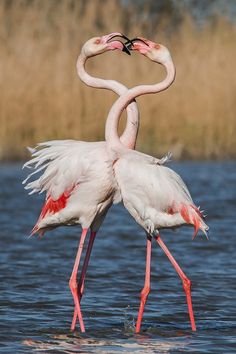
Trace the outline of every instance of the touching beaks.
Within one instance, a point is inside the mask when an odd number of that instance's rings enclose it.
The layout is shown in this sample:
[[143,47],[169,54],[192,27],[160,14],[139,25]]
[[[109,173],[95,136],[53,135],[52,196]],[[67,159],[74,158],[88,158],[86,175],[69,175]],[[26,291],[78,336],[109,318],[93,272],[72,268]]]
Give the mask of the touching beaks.
[[[110,34],[102,37],[102,42],[105,43],[109,44],[108,50],[109,49],[111,50],[115,49],[119,49],[129,55],[131,54],[130,51],[132,50],[136,50],[140,52],[142,54],[146,54],[150,48],[148,39],[146,42],[145,38],[137,37],[136,37],[131,40],[128,37],[121,33],[117,32],[114,32]],[[125,39],[125,42],[121,41],[121,39]]]
[[123,42],[123,47],[122,51],[129,55],[131,55],[130,51],[129,50]]
[[[130,43],[130,41],[128,37],[122,34],[114,34],[113,36],[108,39],[107,43],[111,43],[110,42],[116,41],[122,44],[123,48],[122,47],[122,51],[129,55],[131,55],[131,54],[128,47],[125,45],[128,43]],[[126,41],[124,44],[120,39],[121,38],[122,38],[126,40]],[[118,37],[119,39],[117,39]]]

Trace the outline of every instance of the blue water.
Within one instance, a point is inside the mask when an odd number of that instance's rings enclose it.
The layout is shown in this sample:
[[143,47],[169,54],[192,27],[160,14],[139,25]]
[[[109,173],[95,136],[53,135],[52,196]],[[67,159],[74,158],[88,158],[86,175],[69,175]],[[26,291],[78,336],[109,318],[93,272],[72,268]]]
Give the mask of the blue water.
[[103,226],[96,239],[87,276],[84,296],[82,302],[82,308],[87,333],[82,335],[79,331],[71,334],[70,327],[73,310],[73,300],[67,284],[71,273],[79,239],[80,229],[76,227],[62,228],[48,232],[42,240],[36,237],[29,239],[27,237],[38,216],[43,200],[38,196],[28,196],[21,185],[21,181],[25,175],[20,164],[0,164],[0,277],[0,352],[5,353],[165,353],[236,353],[236,319],[235,312],[236,284],[236,259],[235,255],[236,233],[236,163],[232,162],[222,163],[218,162],[194,163],[186,162],[171,165],[186,181],[197,204],[207,211],[210,230],[210,241],[201,234],[192,242],[192,229],[182,228],[175,231],[164,231],[161,236],[192,282],[192,295],[197,327],[197,333],[191,332],[187,313],[185,297],[180,280],[169,262],[157,244],[153,244],[151,290],[146,306],[141,334],[134,334],[134,325],[139,305],[139,293],[143,286],[145,266],[145,234],[135,223],[121,205],[116,206],[111,209]]

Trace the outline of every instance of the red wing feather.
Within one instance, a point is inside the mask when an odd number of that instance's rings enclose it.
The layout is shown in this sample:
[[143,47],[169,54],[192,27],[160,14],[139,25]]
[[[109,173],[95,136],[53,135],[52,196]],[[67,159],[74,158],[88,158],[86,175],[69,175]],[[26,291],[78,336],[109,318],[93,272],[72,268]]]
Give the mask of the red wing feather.
[[39,218],[40,220],[44,218],[47,214],[54,214],[64,208],[65,208],[69,195],[65,195],[65,193],[63,193],[57,200],[53,200],[50,196],[47,198],[46,202],[43,207]]
[[71,194],[74,188],[74,186],[70,191],[66,192],[63,193],[57,200],[53,200],[51,196],[48,196],[45,203],[42,208],[39,218],[36,224],[32,230],[30,235],[32,236],[34,234],[39,230],[38,225],[38,224],[46,215],[50,214],[54,214],[65,208],[67,204],[67,201]]

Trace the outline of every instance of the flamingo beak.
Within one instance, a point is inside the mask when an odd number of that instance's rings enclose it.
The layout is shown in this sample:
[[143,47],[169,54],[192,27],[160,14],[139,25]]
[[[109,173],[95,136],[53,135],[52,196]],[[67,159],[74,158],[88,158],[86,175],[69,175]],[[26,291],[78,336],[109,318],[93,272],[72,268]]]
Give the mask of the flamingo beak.
[[126,46],[128,50],[137,50],[141,52],[142,54],[142,50],[144,46],[146,50],[147,47],[149,47],[148,43],[143,40],[143,39],[137,37],[135,38],[131,39],[133,40],[129,40],[125,43],[125,47]]
[[[129,38],[122,34],[115,34],[107,40],[107,43],[111,42],[115,42],[115,41],[120,43],[123,46],[122,51],[129,55],[131,55],[129,50],[127,46],[128,42],[129,44],[130,42]],[[120,40],[116,38],[121,38],[126,40],[126,42],[124,43]]]

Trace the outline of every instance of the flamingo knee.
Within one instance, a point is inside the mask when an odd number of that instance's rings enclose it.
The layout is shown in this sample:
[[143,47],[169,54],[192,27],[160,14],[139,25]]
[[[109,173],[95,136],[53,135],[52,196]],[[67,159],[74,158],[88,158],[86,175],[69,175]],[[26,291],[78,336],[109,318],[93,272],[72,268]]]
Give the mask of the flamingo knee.
[[192,305],[191,288],[191,283],[190,279],[186,277],[186,274],[182,280],[183,282],[183,286],[186,296],[187,303],[189,315],[192,331],[196,331],[196,328],[194,315]]
[[150,286],[144,286],[144,287],[141,292],[140,294],[141,300],[141,301],[143,304],[144,306],[146,302],[151,289]]
[[190,279],[186,277],[183,279],[183,286],[184,290],[186,293],[186,295],[191,293],[191,286],[192,284]]
[[77,294],[78,286],[77,280],[75,279],[73,278],[75,277],[71,277],[69,281],[69,287],[74,298],[75,293],[76,294]]

